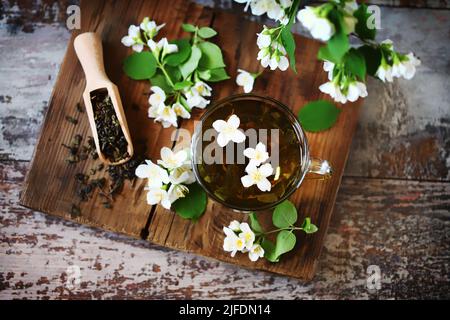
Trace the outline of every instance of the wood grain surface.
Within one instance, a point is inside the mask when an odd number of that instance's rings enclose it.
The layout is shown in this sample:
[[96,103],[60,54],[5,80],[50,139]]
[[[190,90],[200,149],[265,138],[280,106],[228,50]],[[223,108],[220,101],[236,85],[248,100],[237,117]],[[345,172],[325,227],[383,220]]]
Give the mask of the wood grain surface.
[[[168,21],[165,34],[169,39],[183,37],[181,24],[185,22],[212,27],[220,34],[215,39],[224,52],[224,58],[231,76],[235,78],[237,69],[242,68],[256,73],[260,67],[253,61],[258,52],[252,41],[262,26],[245,20],[234,14],[221,12],[183,1],[121,1],[119,6],[112,2],[88,1],[80,3],[84,18],[81,30],[73,34],[56,83],[42,131],[24,187],[20,203],[30,208],[86,224],[136,237],[140,235],[154,243],[171,248],[184,250],[247,267],[260,269],[308,280],[313,277],[321,251],[353,135],[356,128],[360,101],[341,106],[342,111],[335,126],[323,133],[307,134],[311,154],[330,161],[334,171],[333,177],[327,181],[306,180],[298,191],[290,198],[300,211],[300,222],[308,215],[319,228],[317,233],[309,236],[299,235],[299,243],[294,251],[275,264],[262,259],[256,263],[251,262],[246,255],[239,255],[233,258],[222,250],[224,235],[221,228],[234,219],[247,221],[247,217],[210,200],[206,212],[198,222],[191,222],[160,206],[153,208],[146,204],[143,180],[126,184],[119,196],[115,198],[112,209],[103,207],[99,190],[94,191],[92,199],[80,203],[81,215],[77,217],[71,216],[71,206],[78,203],[76,174],[96,167],[94,160],[73,164],[66,163],[67,150],[60,145],[69,143],[76,133],[86,137],[89,133],[87,118],[81,115],[76,126],[64,118],[74,113],[74,107],[80,101],[85,84],[84,76],[73,49],[73,38],[83,32],[94,31],[100,35],[104,44],[105,64],[109,77],[119,88],[134,144],[145,143],[145,158],[157,161],[161,147],[173,145],[174,128],[164,129],[160,124],[146,119],[147,105],[145,91],[149,89],[146,81],[134,82],[124,75],[119,66],[130,50],[120,44],[121,35],[117,29],[127,30],[127,26],[148,16],[158,21]],[[315,59],[321,43],[298,36],[296,42],[304,44],[296,51],[298,76],[294,73],[266,72],[257,83],[254,92],[275,98],[291,108],[295,115],[308,101],[330,98],[314,89],[327,81],[321,62]],[[213,102],[237,92],[236,87],[232,79],[214,86]],[[183,121],[179,128],[192,132],[194,123],[205,110],[197,110],[189,121]],[[259,213],[260,222],[271,230],[271,216],[270,211]],[[106,177],[107,173],[96,173],[93,178]]]
[[[380,40],[390,38],[401,51],[413,50],[423,61],[413,81],[400,80],[388,85],[369,79],[369,97],[365,99],[354,141],[315,278],[309,283],[261,272],[248,271],[239,267],[152,245],[147,242],[79,225],[18,206],[19,191],[23,182],[61,62],[67,47],[70,34],[65,25],[65,1],[18,1],[16,7],[8,6],[13,1],[3,1],[0,10],[0,72],[9,76],[0,77],[0,296],[4,299],[58,299],[65,298],[86,299],[131,298],[144,299],[203,298],[346,299],[386,299],[449,298],[450,286],[449,210],[450,95],[448,89],[448,62],[449,42],[442,39],[450,30],[450,11],[382,8],[383,29],[377,33]],[[368,265],[381,266],[381,290],[369,291],[366,286]],[[81,284],[72,290],[67,287],[68,267],[77,265],[81,267]],[[204,4],[217,6],[243,15],[242,6],[228,1],[199,1]],[[303,34],[304,30],[296,24],[296,32]],[[264,23],[265,19],[250,17]],[[434,99],[424,99],[431,94]]]

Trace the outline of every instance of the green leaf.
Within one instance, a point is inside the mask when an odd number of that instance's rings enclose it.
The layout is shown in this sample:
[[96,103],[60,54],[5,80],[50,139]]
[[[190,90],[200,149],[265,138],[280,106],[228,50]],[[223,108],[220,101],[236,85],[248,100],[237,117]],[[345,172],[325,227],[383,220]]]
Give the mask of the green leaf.
[[253,212],[249,215],[250,219],[250,225],[252,230],[257,233],[263,233],[263,229],[259,222],[257,218],[257,215]]
[[195,32],[197,28],[197,27],[191,24],[182,24],[182,29],[187,32]]
[[174,90],[181,90],[185,88],[193,85],[194,84],[190,81],[181,81],[183,82],[178,82],[174,84]]
[[331,38],[326,45],[320,48],[318,54],[318,58],[322,60],[327,60],[332,62],[336,64],[341,63],[342,59],[350,47],[348,36],[345,31],[344,21],[341,13],[336,9],[330,11],[328,16],[335,26],[336,30],[335,34]]
[[152,86],[157,86],[164,90],[165,93],[171,93],[173,92],[173,88],[168,84],[166,79],[164,75],[159,73],[155,74],[150,80]]
[[205,192],[201,186],[197,183],[195,183],[188,185],[189,192],[186,196],[175,201],[172,205],[177,214],[186,219],[197,220],[204,212],[206,208],[207,202],[207,196]]
[[[266,259],[272,262],[278,262],[281,255],[286,253],[290,251],[295,247],[296,241],[296,236],[291,231],[283,230],[277,234],[276,242],[274,246],[268,239],[266,244],[263,240],[262,246],[265,251],[265,255]],[[266,250],[267,247],[267,252]]]
[[271,262],[277,262],[277,258],[275,254],[275,244],[273,243],[269,240],[265,238],[262,240],[261,245],[264,250],[264,257]]
[[353,48],[352,47],[347,53],[345,57],[345,65],[346,69],[356,76],[362,81],[365,81],[366,73],[366,62],[363,54],[359,51]]
[[166,71],[171,79],[173,83],[175,83],[181,81],[182,77],[180,70],[178,67],[174,67],[167,65],[165,67]]
[[365,45],[358,48],[357,51],[361,53],[365,58],[367,73],[370,75],[375,76],[377,70],[381,63],[381,58],[382,56],[379,48],[374,48],[370,46],[366,45]]
[[124,72],[131,78],[135,80],[139,80],[150,79],[155,74],[157,66],[157,62],[153,55],[147,51],[142,52],[135,52],[129,56],[124,60],[123,67]]
[[340,63],[343,57],[350,47],[349,45],[348,36],[342,31],[335,34],[328,42],[326,46],[323,46],[319,49],[318,58],[322,60],[327,60],[332,62],[336,64]]
[[306,104],[298,113],[298,119],[303,128],[307,131],[312,132],[317,132],[321,131],[326,130],[332,127],[337,120],[341,110],[337,108],[334,104],[328,101],[324,100],[318,100]]
[[198,76],[202,79],[206,81],[208,81],[211,77],[211,70],[198,70]]
[[211,75],[208,81],[213,82],[217,82],[228,79],[231,77],[227,74],[225,68],[215,68],[217,69],[213,69],[209,70]]
[[273,213],[272,220],[274,225],[279,228],[285,228],[293,225],[297,220],[297,210],[293,203],[288,200],[286,200],[281,203],[277,205]]
[[183,79],[185,79],[198,67],[199,63],[200,60],[202,56],[202,52],[197,46],[193,46],[192,49],[191,54],[188,60],[179,66],[180,71],[183,77]]
[[281,37],[283,45],[284,46],[289,57],[291,69],[296,73],[297,73],[296,66],[296,61],[295,54],[296,44],[292,33],[290,29],[291,25],[289,24],[283,28],[281,33]]
[[205,39],[213,37],[218,33],[213,29],[209,27],[201,27],[198,32],[198,35],[203,38]]
[[363,39],[370,40],[374,40],[376,36],[376,28],[369,29],[367,25],[367,22],[371,15],[372,14],[367,11],[368,8],[366,4],[360,4],[360,5],[353,15],[357,19],[357,23],[355,27],[355,31],[357,35]]
[[310,218],[308,216],[304,221],[302,225],[303,231],[308,234],[310,234],[314,233],[318,231],[318,227],[310,222]]
[[199,47],[202,53],[199,65],[201,69],[212,69],[221,68],[225,67],[221,50],[216,44],[206,41],[205,41],[198,44]]
[[191,46],[189,40],[185,39],[180,39],[178,40],[174,40],[169,42],[172,44],[176,44],[178,47],[178,51],[174,53],[167,55],[164,59],[165,63],[170,66],[177,66],[187,60],[191,53]]

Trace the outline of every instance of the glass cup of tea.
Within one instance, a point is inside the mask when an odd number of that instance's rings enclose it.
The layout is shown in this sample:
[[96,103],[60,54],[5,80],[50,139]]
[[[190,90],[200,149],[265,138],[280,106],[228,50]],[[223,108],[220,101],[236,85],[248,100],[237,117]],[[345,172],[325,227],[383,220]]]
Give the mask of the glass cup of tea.
[[[294,114],[285,105],[274,99],[253,94],[241,94],[228,97],[217,102],[206,111],[196,126],[191,145],[193,170],[197,181],[212,199],[225,206],[236,210],[246,212],[270,209],[286,199],[299,188],[305,178],[326,179],[332,176],[332,169],[328,161],[310,157],[308,144],[304,131]],[[273,170],[271,175],[267,177],[270,183],[270,190],[261,191],[257,184],[248,187],[244,186],[241,177],[248,175],[250,158],[244,156],[244,150],[248,148],[256,149],[258,143],[260,151],[263,144],[269,157],[258,166],[269,163]],[[229,140],[225,147],[219,146],[217,139],[219,132],[214,129],[213,124],[217,119],[227,121],[233,114],[240,119],[239,130],[245,134],[245,140],[239,144]]]

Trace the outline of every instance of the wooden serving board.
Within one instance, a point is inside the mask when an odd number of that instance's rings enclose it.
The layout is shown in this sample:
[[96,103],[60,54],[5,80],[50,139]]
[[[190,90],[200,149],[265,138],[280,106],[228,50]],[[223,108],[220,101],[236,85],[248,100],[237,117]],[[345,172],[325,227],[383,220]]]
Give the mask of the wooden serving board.
[[[117,196],[112,209],[103,208],[99,194],[95,192],[89,201],[81,204],[81,216],[72,220],[70,213],[71,205],[77,200],[74,175],[78,172],[87,172],[98,163],[91,159],[72,165],[66,163],[67,151],[61,144],[68,144],[76,133],[86,137],[91,134],[86,113],[78,114],[75,107],[81,101],[85,83],[84,74],[73,49],[73,38],[81,32],[94,31],[100,34],[103,40],[106,71],[112,81],[118,85],[134,144],[136,149],[146,149],[145,157],[156,161],[163,146],[173,147],[171,140],[174,128],[165,129],[147,117],[149,85],[147,81],[135,81],[128,78],[121,69],[122,60],[132,51],[121,44],[121,37],[126,35],[129,24],[138,24],[146,16],[166,25],[161,35],[173,39],[188,36],[181,29],[181,23],[191,23],[203,26],[210,26],[218,31],[218,36],[213,39],[224,51],[225,60],[231,79],[213,86],[213,101],[241,92],[234,82],[238,68],[255,72],[262,69],[257,61],[256,33],[262,31],[262,26],[248,20],[242,16],[207,8],[181,0],[173,1],[81,1],[82,29],[73,32],[51,99],[43,127],[21,197],[21,202],[24,206],[85,224],[141,238],[166,247],[183,250],[197,254],[251,268],[264,270],[307,280],[313,277],[321,251],[353,135],[356,129],[360,102],[343,106],[338,122],[332,129],[321,133],[307,133],[311,154],[329,160],[333,166],[335,174],[329,181],[306,180],[301,187],[291,198],[298,208],[300,221],[308,215],[320,230],[312,235],[298,234],[296,248],[275,264],[261,259],[255,263],[250,262],[247,255],[238,254],[233,258],[222,250],[224,236],[222,227],[234,219],[247,220],[246,215],[232,211],[210,200],[205,213],[197,223],[182,219],[174,213],[159,206],[148,206],[145,199],[144,181],[137,180],[134,184],[127,182],[122,193]],[[326,75],[316,57],[320,43],[297,35],[297,75],[290,70],[285,72],[267,70],[257,81],[254,92],[280,100],[296,113],[305,103],[320,98],[329,99],[318,91],[318,86],[326,81]],[[195,109],[190,120],[181,122],[180,128],[192,131],[194,121],[199,119],[203,111]],[[267,228],[271,225],[271,212],[261,212],[258,217]],[[78,117],[78,125],[74,125],[65,120],[66,115]],[[100,177],[107,173],[97,173],[95,177]]]

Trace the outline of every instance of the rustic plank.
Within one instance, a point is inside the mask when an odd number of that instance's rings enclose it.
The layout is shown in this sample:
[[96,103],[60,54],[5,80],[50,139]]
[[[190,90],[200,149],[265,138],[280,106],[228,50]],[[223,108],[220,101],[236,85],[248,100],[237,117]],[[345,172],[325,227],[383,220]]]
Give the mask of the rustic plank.
[[[18,203],[18,196],[29,162],[0,162],[0,262],[0,299],[35,299],[123,299],[127,298],[142,299],[380,299],[448,299],[450,283],[450,225],[449,221],[450,187],[449,183],[353,178],[344,178],[340,190],[320,261],[320,267],[314,279],[307,283],[294,279],[263,272],[250,271],[230,264],[217,262],[191,254],[166,249],[141,241],[53,217],[21,207]],[[366,288],[366,267],[377,264],[381,270],[381,290],[374,292]],[[81,270],[81,284],[72,289],[67,288],[68,266],[78,265]]]
[[[300,244],[293,252],[276,264],[265,261],[251,262],[245,254],[232,258],[221,249],[224,237],[222,227],[234,219],[241,220],[246,219],[246,215],[237,213],[210,200],[206,212],[198,222],[194,223],[181,218],[158,205],[152,217],[149,240],[154,243],[199,254],[251,268],[261,269],[305,279],[311,279],[314,274],[317,260],[320,254],[330,217],[351,141],[357,122],[359,103],[345,105],[336,126],[324,133],[317,134],[307,133],[312,155],[319,156],[330,161],[335,171],[333,178],[328,181],[305,181],[303,186],[291,198],[301,212],[300,221],[307,215],[319,226],[319,232],[309,237],[300,236]],[[321,83],[326,82],[326,75],[322,70],[322,64],[315,60],[320,43],[302,37],[298,37],[296,42],[304,44],[296,51],[298,75],[293,73],[265,72],[254,88],[254,92],[273,97],[291,108],[295,115],[307,101],[327,98],[316,89]],[[238,67],[256,73],[260,67],[254,60],[258,50],[254,45],[255,34],[261,29],[261,25],[240,19],[238,16],[222,12],[216,12],[212,27],[220,33],[217,40],[223,49],[226,62],[233,78],[235,78]],[[213,99],[217,99],[226,96],[233,92],[233,87],[224,87],[223,83]],[[270,227],[271,216],[269,212],[259,214],[261,222]],[[193,128],[193,120],[182,126],[192,132]]]
[[[10,164],[22,171],[8,170],[7,177],[15,180],[14,184],[3,188],[0,214],[2,227],[1,282],[0,296],[11,298],[56,298],[69,292],[63,288],[66,266],[82,262],[89,280],[71,296],[97,297],[226,298],[408,298],[448,298],[448,241],[448,227],[438,219],[421,218],[422,210],[431,216],[439,207],[442,216],[449,204],[439,202],[449,190],[435,187],[444,185],[439,183],[419,183],[422,188],[406,186],[417,182],[401,182],[393,188],[387,181],[383,189],[401,194],[407,190],[417,189],[401,202],[407,213],[399,218],[400,228],[389,228],[372,235],[372,224],[382,225],[391,210],[385,201],[384,212],[367,210],[364,196],[359,193],[370,194],[371,183],[356,183],[359,179],[344,179],[337,201],[335,215],[330,226],[317,279],[307,285],[294,280],[258,272],[251,272],[222,263],[216,263],[187,254],[155,248],[147,243],[84,227],[19,207],[17,200],[27,162]],[[450,43],[441,39],[449,31],[450,11],[382,8],[383,29],[379,31],[380,39],[392,38],[399,49],[415,51],[422,60],[422,66],[413,81],[399,81],[391,87],[372,81],[368,98],[364,102],[361,118],[346,170],[352,176],[386,177],[435,180],[448,178],[448,140],[449,106],[448,76],[450,66],[445,62]],[[55,5],[46,5],[47,1],[40,1],[44,5],[30,18],[23,15],[28,10],[15,10],[10,14],[21,17],[22,22],[4,15],[0,29],[0,45],[6,49],[0,56],[0,72],[9,76],[0,78],[0,159],[30,160],[58,69],[70,36],[64,24],[64,10]],[[425,167],[411,162],[407,167],[393,166],[376,155],[385,153],[395,157],[399,147],[404,146],[404,154],[421,152],[427,143],[418,144],[422,139],[436,146]],[[384,280],[381,295],[370,295],[365,288],[365,266],[385,260],[388,277]],[[354,194],[342,205],[340,200],[350,184]],[[435,232],[422,232],[415,227],[420,224],[435,228]],[[423,92],[433,93],[434,99],[421,99]],[[180,280],[179,275],[193,276],[196,281]],[[405,29],[415,30],[406,37],[397,31]],[[62,15],[60,22],[50,19],[56,12]],[[384,248],[384,242],[393,238],[396,243]],[[21,9],[33,1],[17,2]],[[242,13],[242,5],[235,5],[235,12]],[[94,265],[99,253],[100,271]],[[446,171],[432,169],[447,164]],[[403,107],[401,112],[396,112],[392,105]],[[379,197],[370,201],[373,205],[381,201]],[[359,218],[359,228],[351,228]],[[229,2],[219,2],[227,8]],[[155,267],[149,261],[159,261]],[[361,238],[356,236],[364,229]],[[28,268],[33,260],[33,269]],[[413,193],[425,195],[417,197]]]
[[[61,147],[62,143],[70,144],[71,137],[78,133],[85,137],[89,131],[86,118],[81,116],[77,127],[65,120],[65,116],[73,114],[75,104],[79,101],[85,80],[73,49],[73,38],[81,32],[94,31],[101,35],[104,45],[106,69],[111,80],[119,86],[134,145],[142,141],[147,149],[139,151],[139,145],[135,146],[136,151],[155,161],[159,158],[159,151],[162,146],[172,146],[172,129],[163,129],[160,124],[148,120],[146,116],[147,103],[144,93],[148,85],[144,80],[138,84],[126,77],[119,67],[129,49],[120,45],[120,35],[117,31],[119,21],[124,32],[129,25],[149,16],[158,21],[168,21],[167,34],[170,39],[181,35],[181,22],[188,21],[212,26],[220,33],[216,40],[223,49],[228,68],[234,78],[237,68],[252,69],[259,66],[253,59],[257,52],[253,40],[261,25],[243,20],[239,16],[218,11],[212,14],[210,9],[180,1],[173,2],[159,1],[146,2],[132,1],[128,4],[121,1],[121,7],[114,6],[112,2],[82,2],[81,9],[85,17],[81,30],[73,33],[55,87],[30,170],[24,185],[21,203],[28,207],[90,225],[134,236],[145,237],[150,213],[149,240],[167,247],[186,250],[247,266],[310,280],[315,272],[316,262],[320,254],[351,141],[356,126],[359,102],[345,105],[336,126],[325,133],[308,135],[311,154],[323,157],[333,164],[335,175],[326,183],[307,181],[301,191],[291,198],[305,215],[310,216],[320,231],[307,239],[299,248],[296,255],[292,254],[281,263],[277,264],[261,261],[256,264],[251,263],[245,256],[232,260],[220,249],[223,236],[220,228],[227,223],[232,211],[211,203],[201,222],[195,225],[171,213],[159,210],[154,213],[152,207],[146,205],[144,187],[145,181],[139,180],[137,186],[127,183],[120,195],[116,197],[112,209],[103,207],[100,192],[95,192],[91,200],[80,204],[81,215],[75,218],[70,215],[71,206],[80,202],[75,193],[77,182],[74,176],[77,172],[87,172],[96,166],[92,160],[76,164],[66,164],[67,150]],[[297,50],[297,69],[302,71],[298,76],[292,73],[267,72],[259,82],[263,87],[256,87],[255,92],[274,97],[289,106],[295,114],[308,101],[326,97],[315,88],[327,81],[320,62],[315,59],[320,43],[304,38],[297,38],[299,43],[305,44]],[[227,96],[237,91],[232,80],[216,86],[214,100]],[[200,116],[201,111],[181,127],[192,131],[194,120]],[[262,223],[270,221],[270,216],[265,213]],[[96,177],[104,175],[96,173]]]

